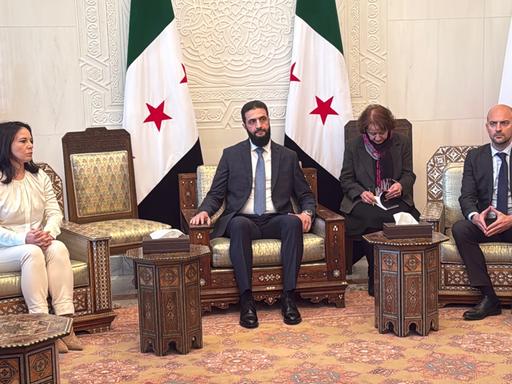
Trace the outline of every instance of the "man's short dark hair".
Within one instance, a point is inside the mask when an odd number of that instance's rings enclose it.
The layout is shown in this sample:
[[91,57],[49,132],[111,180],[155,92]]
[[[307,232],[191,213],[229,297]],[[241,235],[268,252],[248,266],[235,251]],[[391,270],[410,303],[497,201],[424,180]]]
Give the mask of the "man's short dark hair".
[[242,120],[244,124],[246,123],[245,118],[245,116],[246,112],[255,109],[261,108],[265,110],[268,117],[268,109],[266,105],[266,104],[261,101],[257,100],[247,102],[241,109],[241,114]]

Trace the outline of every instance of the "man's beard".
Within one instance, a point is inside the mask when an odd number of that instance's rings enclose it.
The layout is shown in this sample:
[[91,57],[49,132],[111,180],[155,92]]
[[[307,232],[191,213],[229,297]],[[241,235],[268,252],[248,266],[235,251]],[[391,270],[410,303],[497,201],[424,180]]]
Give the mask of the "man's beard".
[[[267,132],[262,129],[258,129],[253,135],[249,130],[246,129],[248,135],[251,141],[255,146],[260,147],[267,145],[270,140],[271,135],[270,130],[270,126]],[[257,131],[261,131],[265,132],[265,136],[256,136]]]

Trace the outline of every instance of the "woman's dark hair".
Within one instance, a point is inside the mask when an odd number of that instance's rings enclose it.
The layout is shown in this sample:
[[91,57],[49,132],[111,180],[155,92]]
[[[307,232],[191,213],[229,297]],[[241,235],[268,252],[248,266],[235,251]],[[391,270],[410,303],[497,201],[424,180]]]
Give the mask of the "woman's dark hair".
[[383,131],[388,132],[392,131],[395,127],[395,120],[393,115],[390,110],[381,105],[375,104],[371,104],[363,111],[358,120],[357,126],[358,126],[360,133],[364,134],[367,130],[370,125],[373,124]]
[[245,115],[248,111],[261,108],[265,110],[268,117],[268,109],[265,103],[261,101],[257,100],[253,100],[253,101],[248,102],[243,106],[241,110],[241,114],[242,120],[244,124],[246,123],[245,119]]
[[[16,121],[11,122],[0,123],[0,176],[3,184],[9,184],[15,176],[15,169],[11,162],[12,156],[11,147],[17,133],[21,128],[27,128],[32,136],[32,131],[29,125],[25,123]],[[39,168],[32,160],[24,164],[25,170],[34,174],[38,172]]]

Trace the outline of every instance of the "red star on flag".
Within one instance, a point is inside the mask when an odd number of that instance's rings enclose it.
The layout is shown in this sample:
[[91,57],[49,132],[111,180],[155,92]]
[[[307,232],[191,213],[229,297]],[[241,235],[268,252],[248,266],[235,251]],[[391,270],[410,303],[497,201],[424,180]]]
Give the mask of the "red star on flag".
[[181,64],[183,70],[184,76],[180,82],[180,84],[187,83],[188,83],[188,80],[185,67],[184,64]]
[[293,74],[293,73],[296,63],[293,63],[290,70],[290,81],[295,81],[300,82],[301,80]]
[[149,111],[149,115],[148,116],[144,121],[144,123],[149,122],[154,122],[158,130],[159,131],[160,131],[161,125],[163,120],[167,120],[172,119],[171,117],[164,113],[164,105],[165,101],[162,101],[162,102],[159,106],[155,108],[148,103],[146,103],[146,105]]
[[331,108],[331,104],[333,100],[333,96],[327,100],[326,101],[322,101],[319,97],[315,96],[316,100],[317,106],[314,110],[309,113],[312,114],[316,114],[321,116],[322,124],[325,124],[328,115],[338,115],[338,114],[335,110]]

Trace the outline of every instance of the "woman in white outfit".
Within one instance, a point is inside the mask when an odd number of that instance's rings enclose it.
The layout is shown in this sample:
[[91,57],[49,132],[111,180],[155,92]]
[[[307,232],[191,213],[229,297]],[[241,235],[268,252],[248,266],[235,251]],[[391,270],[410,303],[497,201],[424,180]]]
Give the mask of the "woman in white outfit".
[[[28,124],[17,122],[0,123],[0,272],[21,271],[21,287],[24,298],[30,313],[48,313],[49,309],[47,299],[49,295],[54,314],[71,317],[74,313],[73,298],[73,276],[68,251],[63,243],[55,239],[60,232],[60,226],[63,217],[54,193],[51,181],[46,173],[38,168],[32,160],[33,144],[31,129]],[[81,350],[82,346],[73,331],[71,334],[57,341],[57,349],[62,353],[72,350]]]

